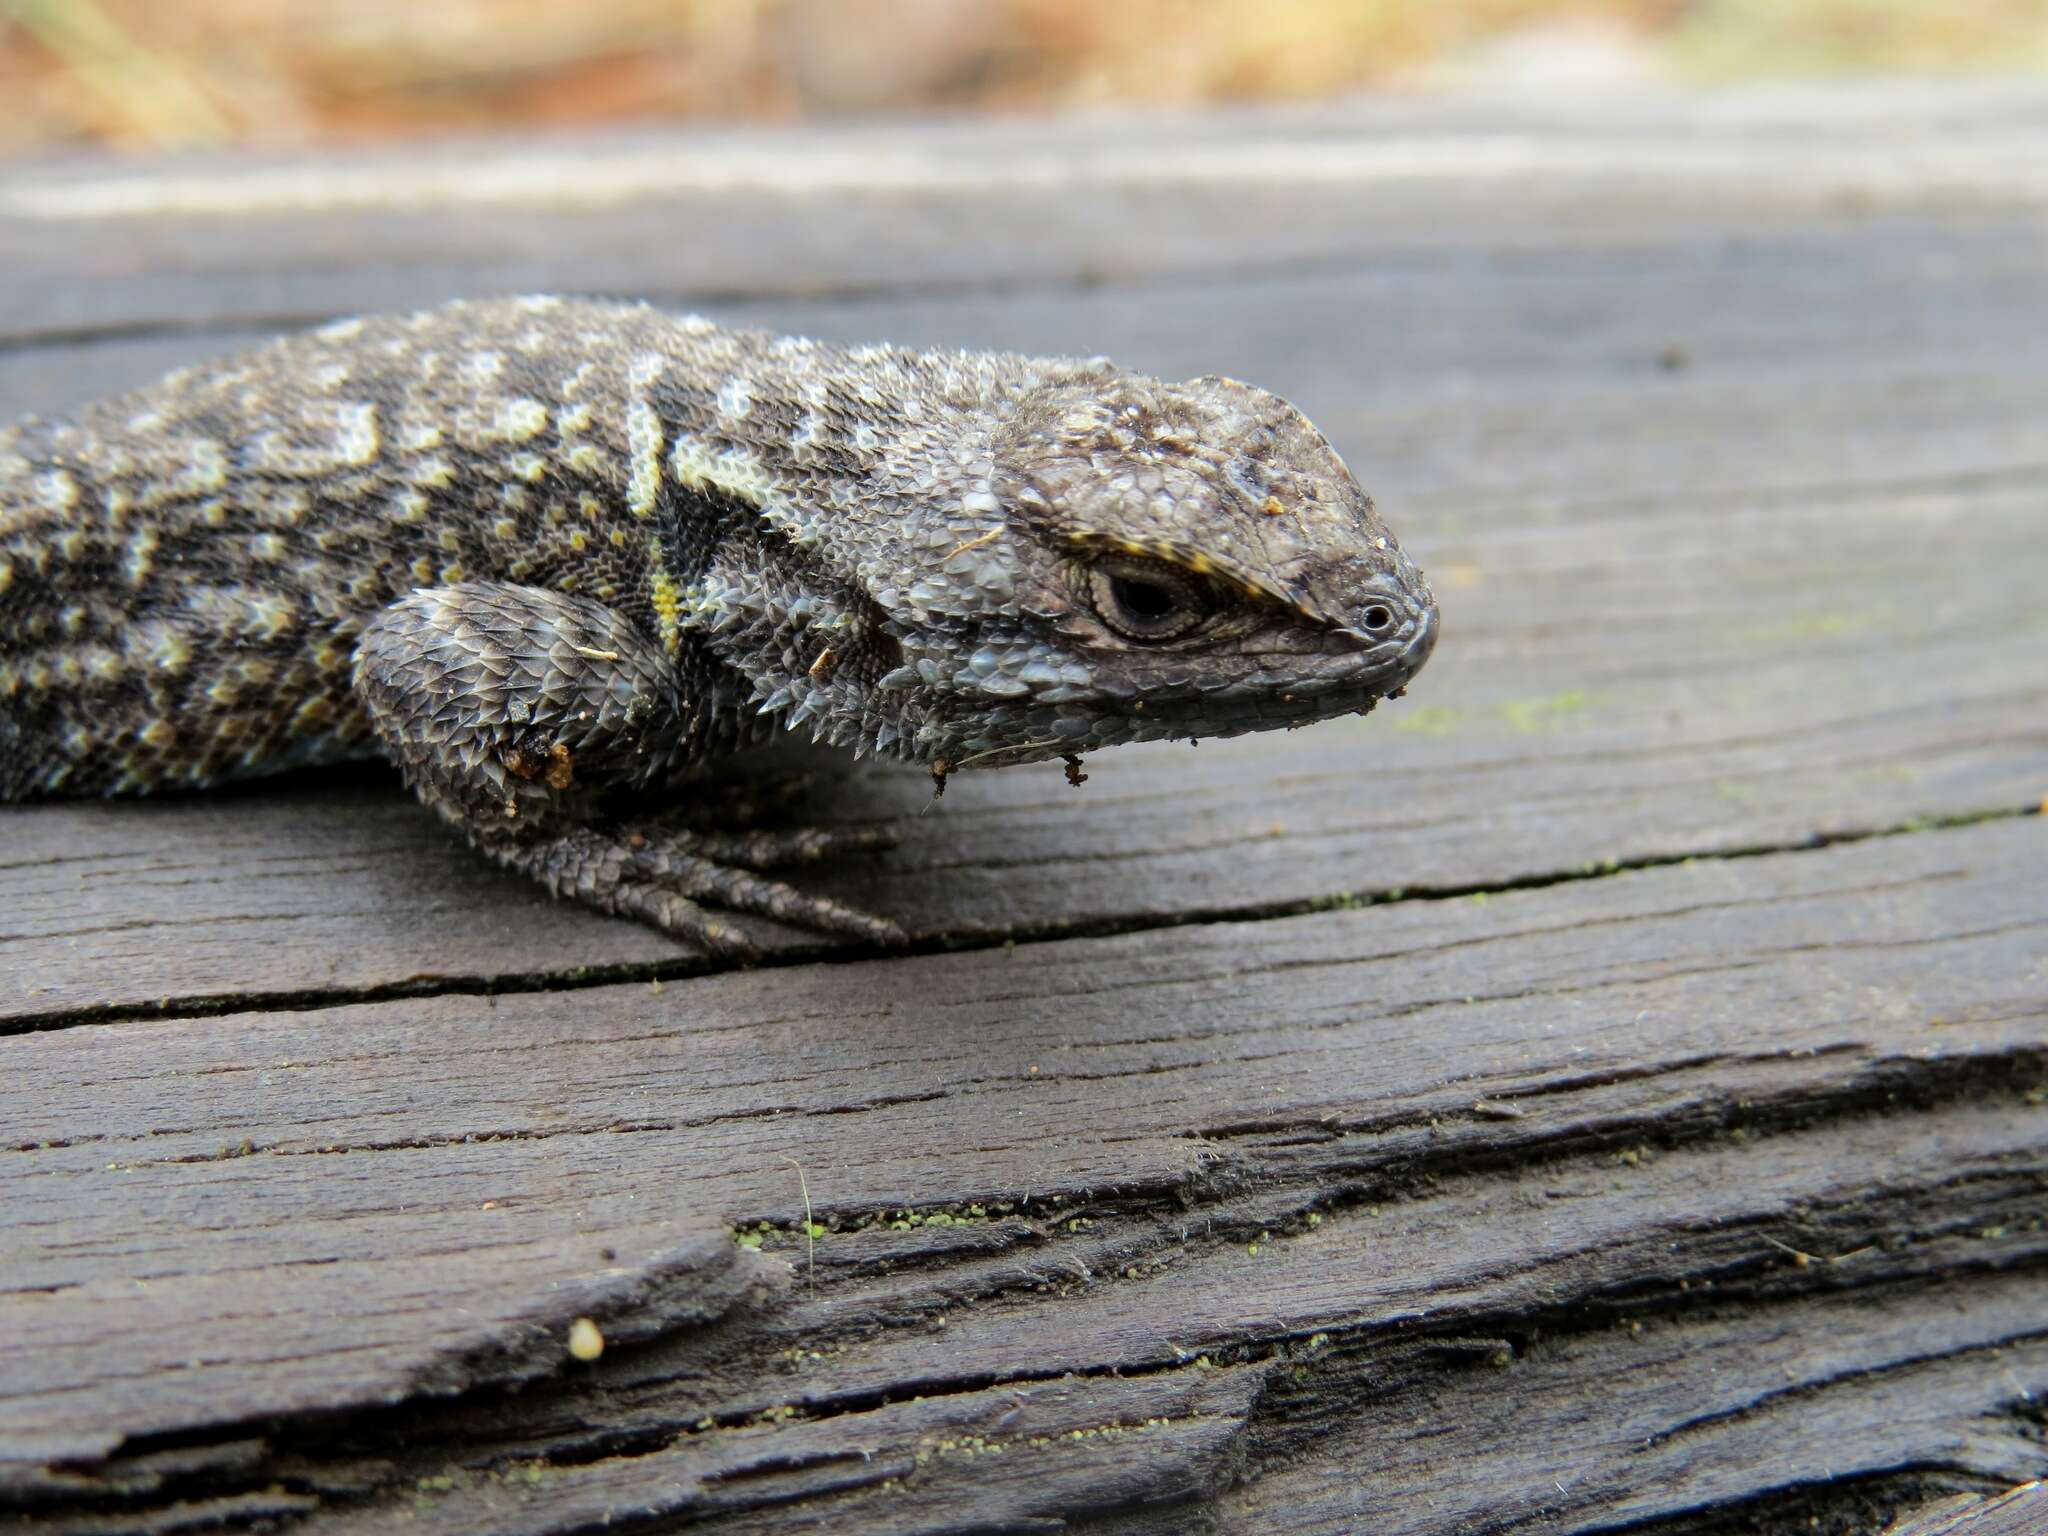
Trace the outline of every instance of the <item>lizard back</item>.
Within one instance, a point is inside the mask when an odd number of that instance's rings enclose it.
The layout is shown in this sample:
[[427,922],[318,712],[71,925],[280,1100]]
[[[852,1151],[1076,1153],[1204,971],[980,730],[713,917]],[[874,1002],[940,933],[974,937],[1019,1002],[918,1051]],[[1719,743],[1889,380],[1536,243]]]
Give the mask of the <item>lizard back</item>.
[[887,390],[850,394],[839,349],[717,327],[632,306],[537,298],[458,305],[414,315],[342,322],[88,406],[67,420],[29,419],[0,432],[0,798],[135,792],[205,784],[367,753],[373,742],[350,685],[352,653],[367,620],[416,588],[494,579],[587,596],[624,612],[667,646],[699,694],[732,703],[726,736],[746,733],[735,703],[746,690],[680,632],[690,589],[721,549],[762,536],[748,480],[855,476],[873,451],[871,422]]

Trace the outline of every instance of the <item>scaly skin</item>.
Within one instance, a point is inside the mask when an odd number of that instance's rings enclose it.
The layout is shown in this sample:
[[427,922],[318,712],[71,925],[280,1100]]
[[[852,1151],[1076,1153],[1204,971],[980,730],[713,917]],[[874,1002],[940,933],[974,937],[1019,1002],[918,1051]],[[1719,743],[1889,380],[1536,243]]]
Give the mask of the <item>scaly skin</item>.
[[481,850],[554,891],[738,954],[747,941],[705,903],[893,942],[897,928],[751,872],[883,841],[876,833],[736,837],[677,826],[691,771],[785,730],[950,771],[1078,755],[1123,741],[1228,735],[1368,709],[1419,669],[1435,640],[1434,599],[1340,459],[1305,418],[1275,396],[1221,377],[1168,385],[1095,361],[821,345],[639,308],[533,297],[341,323],[90,406],[68,421],[27,420],[0,432],[0,799],[152,792],[380,752]]

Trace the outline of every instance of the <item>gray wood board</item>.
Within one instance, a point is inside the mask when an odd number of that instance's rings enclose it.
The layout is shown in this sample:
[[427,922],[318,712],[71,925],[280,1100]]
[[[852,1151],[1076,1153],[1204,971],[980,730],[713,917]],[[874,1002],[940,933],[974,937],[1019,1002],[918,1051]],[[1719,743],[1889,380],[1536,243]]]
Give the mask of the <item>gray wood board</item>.
[[[1232,286],[1194,328],[1178,292],[837,308],[833,332],[1108,347],[1173,373],[1217,367],[1287,388],[1333,432],[1436,578],[1449,638],[1406,702],[1295,736],[1104,755],[1078,794],[1053,770],[959,778],[939,807],[906,823],[905,849],[842,880],[841,891],[951,938],[1118,926],[1424,888],[1486,887],[1659,858],[1799,841],[2037,803],[2048,784],[2041,541],[2048,418],[2039,408],[2048,308],[2035,250],[1990,227],[1945,235],[1938,280],[1857,232],[1813,235],[1717,263],[1684,246],[1631,258],[1642,271],[1618,293],[1611,251],[1562,263],[1523,285],[1487,267]],[[646,932],[551,908],[520,884],[482,871],[373,772],[382,792],[343,784],[171,806],[47,807],[10,814],[9,872],[20,894],[0,958],[25,984],[0,1001],[0,1016],[22,1026],[99,1009],[214,1007],[221,998],[508,984],[680,962],[687,952]],[[844,817],[919,811],[929,794],[916,773],[872,776],[826,809]],[[1670,375],[1649,363],[1657,337],[1684,329],[1705,361]],[[118,360],[89,347],[71,355],[87,374]],[[1361,362],[1357,337],[1387,345]]]
[[203,156],[139,167],[68,157],[0,173],[0,246],[11,280],[0,294],[0,334],[23,340],[214,327],[257,316],[265,325],[504,287],[730,295],[939,290],[1033,282],[1151,281],[1162,274],[1326,264],[1371,251],[1467,252],[1491,244],[1626,243],[1653,229],[1677,237],[1903,210],[2040,209],[2048,205],[2048,91],[2022,82],[2006,89],[1883,86],[1635,102],[1393,103],[1177,116],[933,123],[916,130],[836,125],[774,133],[711,130],[390,147],[324,156]]
[[[21,1342],[0,1407],[0,1449],[22,1494],[157,1492],[116,1450],[273,1442],[213,1480],[246,1495],[281,1476],[318,1488],[366,1456],[382,1465],[367,1521],[418,1519],[417,1481],[547,1459],[493,1529],[565,1529],[596,1503],[708,1515],[776,1506],[831,1466],[849,1519],[926,1530],[1021,1494],[945,1442],[1018,1441],[1165,1421],[1175,1433],[1104,1448],[1118,1476],[1003,1460],[1051,1510],[1080,1515],[1098,1495],[1195,1498],[1252,1475],[1221,1507],[1228,1528],[1459,1531],[1500,1491],[1446,1470],[1484,1452],[1549,1468],[1515,1516],[1573,1530],[1739,1502],[1807,1481],[1937,1467],[2007,1485],[2048,1468],[2023,1406],[2048,1388],[2038,1268],[2048,1257],[2046,824],[2028,819],[1501,894],[862,965],[801,967],[608,989],[147,1022],[17,1037],[0,1094],[9,1261],[0,1327]],[[600,1368],[543,1375],[573,1315],[592,1315],[624,1343]],[[348,1407],[373,1445],[336,1449],[317,1416]],[[1400,1455],[1390,1434],[1429,1405],[1431,1432]],[[915,1513],[891,1517],[889,1480],[916,1473]],[[1011,1408],[1052,1382],[1051,1419]],[[603,1452],[658,1425],[665,1447]],[[476,1513],[427,1499],[453,1530]],[[1585,1394],[1620,1373],[1640,1392]]]
[[[2033,389],[2043,356],[2039,275],[2048,222],[2041,212],[1932,210],[1768,229],[1644,230],[1530,250],[1485,241],[1440,252],[1360,253],[1308,271],[1202,272],[1102,286],[1053,279],[983,291],[808,299],[739,288],[706,294],[670,282],[666,252],[695,238],[686,213],[636,245],[638,265],[613,291],[701,307],[723,318],[828,337],[1111,355],[1172,377],[1228,368],[1286,393],[1320,422],[1394,513],[1416,501],[1468,515],[1477,499],[1499,520],[1545,514],[1554,504],[1906,480],[2040,467],[2048,451]],[[72,337],[0,347],[0,396],[10,409],[57,410],[261,339],[298,320],[254,310],[212,328],[161,336]],[[366,305],[312,307],[304,320],[359,307],[401,307],[523,287],[590,291],[572,252],[511,285],[467,269],[454,284],[410,282]],[[1120,209],[1083,206],[1064,213],[1127,232]],[[1873,427],[1902,417],[1913,430],[1874,438]],[[1521,209],[1522,224],[1543,229],[1542,214]],[[72,294],[97,290],[68,273]]]
[[[550,905],[470,859],[372,767],[176,803],[16,808],[0,827],[0,1336],[26,1341],[0,1359],[0,1528],[156,1530],[294,1522],[315,1530],[839,1529],[1171,1532],[1868,1530],[2040,1476],[2048,1210],[2048,856],[2045,619],[2044,93],[2022,88],[1754,93],[1679,106],[1340,108],[1201,120],[556,142],[528,188],[490,178],[523,149],[195,163],[158,175],[98,163],[0,173],[0,410],[56,409],[308,317],[509,287],[634,292],[824,336],[1104,352],[1170,375],[1224,370],[1282,389],[1326,427],[1438,581],[1448,638],[1407,701],[1295,736],[1103,755],[1078,793],[1051,771],[960,777],[892,855],[824,882],[918,926],[926,952],[883,960],[780,934],[770,966],[721,973],[651,932]],[[817,792],[827,817],[917,813],[918,776],[865,769]],[[786,179],[776,194],[715,185],[717,163]],[[565,1357],[576,1316],[608,1340],[595,1366]],[[488,195],[417,201],[470,169]]]

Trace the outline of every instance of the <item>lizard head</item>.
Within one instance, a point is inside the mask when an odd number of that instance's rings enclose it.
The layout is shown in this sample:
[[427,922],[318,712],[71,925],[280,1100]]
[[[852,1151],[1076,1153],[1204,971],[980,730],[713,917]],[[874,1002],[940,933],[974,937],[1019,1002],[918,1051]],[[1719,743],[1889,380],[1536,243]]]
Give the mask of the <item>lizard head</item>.
[[883,594],[917,599],[913,622],[892,623],[906,662],[888,681],[900,694],[888,741],[893,751],[950,769],[1029,762],[1136,740],[1225,736],[1363,711],[1408,682],[1432,652],[1438,620],[1433,596],[1337,453],[1299,411],[1274,395],[1225,377],[1166,383],[1086,362],[1042,374],[1014,392],[984,441],[952,457],[968,477],[952,491],[957,512],[898,556],[920,578]]

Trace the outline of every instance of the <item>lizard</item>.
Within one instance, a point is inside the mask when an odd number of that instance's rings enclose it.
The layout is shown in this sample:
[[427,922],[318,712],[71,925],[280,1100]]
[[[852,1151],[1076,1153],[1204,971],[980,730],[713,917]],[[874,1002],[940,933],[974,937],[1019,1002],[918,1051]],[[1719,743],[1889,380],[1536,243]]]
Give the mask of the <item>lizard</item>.
[[704,769],[786,735],[927,766],[940,792],[951,772],[1061,758],[1077,783],[1082,753],[1143,739],[1220,737],[1363,711],[1402,688],[1432,652],[1439,620],[1429,587],[1325,436],[1279,396],[1222,375],[1168,383],[1095,359],[840,345],[719,325],[640,304],[531,295],[336,322],[78,409],[0,429],[0,800],[185,791],[310,764],[381,755],[485,856],[569,898],[744,960],[755,952],[734,911],[893,946],[906,938],[895,922],[801,890],[772,872],[891,841],[886,827],[768,831],[692,823]]

